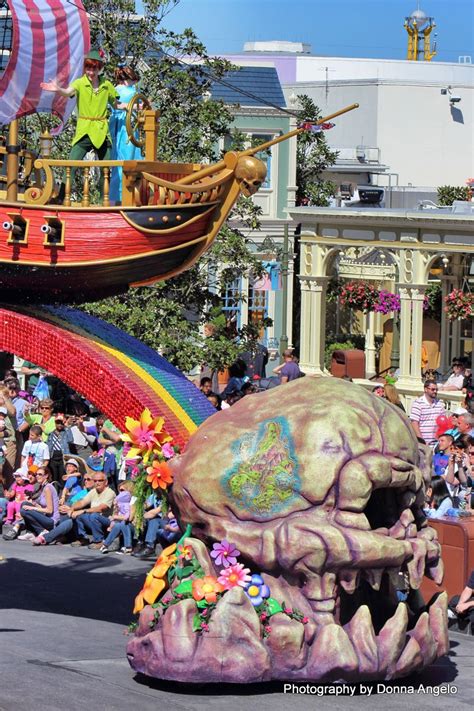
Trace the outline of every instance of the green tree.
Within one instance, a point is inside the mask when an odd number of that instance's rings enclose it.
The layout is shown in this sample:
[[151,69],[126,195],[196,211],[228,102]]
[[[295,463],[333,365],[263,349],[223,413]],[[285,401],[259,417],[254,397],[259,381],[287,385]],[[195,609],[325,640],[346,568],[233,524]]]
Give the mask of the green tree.
[[[103,48],[108,58],[107,71],[110,77],[114,67],[125,57],[140,69],[142,90],[160,111],[159,144],[159,159],[164,161],[195,162],[213,161],[218,158],[216,147],[221,136],[232,134],[235,148],[241,148],[242,136],[231,131],[232,113],[222,102],[209,99],[212,82],[221,77],[233,66],[225,60],[209,57],[204,46],[190,28],[179,34],[168,31],[163,24],[167,14],[176,4],[176,0],[144,0],[144,17],[133,16],[134,3],[127,0],[86,0],[85,5],[91,16],[92,44]],[[261,323],[236,331],[223,312],[221,294],[227,285],[238,276],[259,276],[263,267],[246,245],[245,230],[258,228],[259,209],[248,199],[240,198],[229,221],[223,228],[213,246],[192,269],[168,281],[149,287],[130,290],[127,294],[83,306],[87,311],[113,323],[158,350],[173,363],[187,372],[197,364],[206,363],[214,370],[222,369],[233,361],[239,353],[255,343]],[[242,226],[240,230],[232,226],[232,216]],[[199,63],[189,61],[189,56],[198,57]],[[203,332],[205,323],[209,323],[206,337]]]
[[[297,174],[296,178],[297,186],[296,204],[301,205],[328,206],[330,198],[336,194],[337,188],[334,182],[326,180],[322,177],[322,173],[336,161],[338,153],[329,148],[324,131],[317,133],[306,131],[298,135],[297,142]],[[322,117],[321,112],[310,97],[303,95],[298,95],[297,99],[301,108],[298,112],[301,121],[319,121]]]
[[439,205],[446,206],[451,206],[455,200],[464,201],[468,201],[470,198],[470,192],[468,186],[453,186],[445,185],[437,188],[437,200]]

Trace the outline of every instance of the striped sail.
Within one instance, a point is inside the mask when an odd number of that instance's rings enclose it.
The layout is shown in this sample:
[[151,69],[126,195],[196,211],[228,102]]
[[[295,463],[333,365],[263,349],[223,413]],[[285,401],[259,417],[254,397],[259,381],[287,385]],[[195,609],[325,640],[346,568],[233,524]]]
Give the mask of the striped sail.
[[41,89],[40,83],[55,78],[61,86],[66,87],[75,79],[82,75],[84,54],[88,52],[90,44],[88,20],[81,0],[8,0],[12,16],[13,44],[9,60],[5,70],[0,79],[0,124],[7,124],[17,118],[36,112],[55,113],[65,122],[75,106],[75,101]]

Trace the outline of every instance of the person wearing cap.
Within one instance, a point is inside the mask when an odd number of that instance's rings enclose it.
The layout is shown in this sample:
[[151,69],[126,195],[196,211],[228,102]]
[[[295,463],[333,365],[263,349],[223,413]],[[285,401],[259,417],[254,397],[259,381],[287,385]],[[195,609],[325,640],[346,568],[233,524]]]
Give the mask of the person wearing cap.
[[80,498],[75,498],[78,493],[82,490],[82,476],[86,469],[84,462],[80,463],[79,461],[79,457],[69,457],[65,456],[64,459],[65,474],[63,474],[62,479],[64,483],[64,487],[60,497],[60,504],[62,505],[67,502],[73,503]]
[[55,78],[41,84],[41,88],[46,91],[58,93],[62,96],[71,98],[75,95],[77,102],[77,121],[76,130],[69,156],[69,160],[82,160],[89,151],[93,150],[97,153],[99,160],[109,160],[111,155],[111,140],[107,115],[109,106],[113,107],[118,99],[118,94],[112,83],[101,76],[106,61],[98,50],[91,50],[84,58],[84,72],[83,76],[75,80],[68,87],[61,87]]
[[[48,436],[46,441],[50,455],[50,459],[49,466],[52,472],[53,481],[58,483],[62,488],[63,482],[63,476],[65,472],[64,455],[69,455],[71,451],[70,447],[73,442],[73,435],[69,427],[66,426],[65,417],[61,414],[55,415],[55,427]],[[76,466],[77,468],[77,463],[72,460]]]

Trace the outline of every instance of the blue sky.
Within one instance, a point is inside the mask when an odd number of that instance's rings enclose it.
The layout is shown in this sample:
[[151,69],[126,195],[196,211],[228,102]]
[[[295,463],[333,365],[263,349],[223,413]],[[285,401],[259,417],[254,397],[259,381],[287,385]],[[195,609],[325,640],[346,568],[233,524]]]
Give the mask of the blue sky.
[[[403,27],[404,18],[417,8],[417,0],[180,0],[179,4],[166,17],[165,24],[170,30],[179,31],[191,26],[211,53],[239,53],[245,41],[277,39],[311,43],[313,54],[323,55],[404,59],[406,54],[406,33]],[[437,35],[438,53],[434,61],[457,61],[459,55],[470,55],[474,63],[474,0],[420,0],[420,7],[427,15],[435,18]],[[137,2],[138,11],[141,3]]]

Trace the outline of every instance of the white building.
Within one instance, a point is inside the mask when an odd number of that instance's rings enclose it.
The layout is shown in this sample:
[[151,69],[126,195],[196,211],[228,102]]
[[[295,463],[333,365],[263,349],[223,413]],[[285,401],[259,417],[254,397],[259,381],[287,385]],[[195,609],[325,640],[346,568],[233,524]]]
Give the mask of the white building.
[[339,151],[339,159],[330,176],[338,183],[349,181],[355,184],[368,182],[377,185],[399,185],[409,190],[414,186],[434,192],[439,185],[465,185],[466,180],[474,175],[473,141],[474,95],[474,66],[467,57],[458,63],[331,57],[308,55],[306,46],[288,43],[260,42],[258,48],[251,43],[246,44],[247,53],[229,58],[241,63],[248,60],[272,61],[277,69],[289,106],[299,93],[310,96],[326,116],[351,103],[359,103],[360,108],[335,120],[336,127],[326,133],[330,147]]

